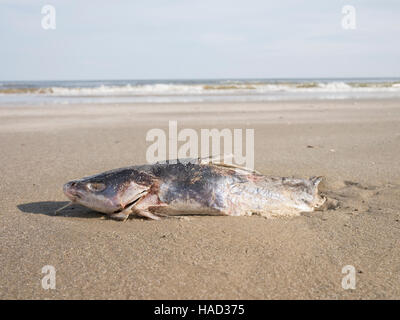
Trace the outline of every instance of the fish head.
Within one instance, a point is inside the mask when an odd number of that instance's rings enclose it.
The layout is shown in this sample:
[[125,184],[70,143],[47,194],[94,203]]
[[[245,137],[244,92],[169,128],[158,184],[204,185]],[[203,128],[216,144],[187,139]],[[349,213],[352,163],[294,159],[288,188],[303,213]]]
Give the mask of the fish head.
[[103,173],[74,180],[67,182],[63,187],[64,194],[73,202],[79,204],[96,211],[108,214],[118,212],[133,204],[146,194],[150,188],[152,183],[152,177],[148,174],[135,169],[127,168],[123,168],[110,171]]

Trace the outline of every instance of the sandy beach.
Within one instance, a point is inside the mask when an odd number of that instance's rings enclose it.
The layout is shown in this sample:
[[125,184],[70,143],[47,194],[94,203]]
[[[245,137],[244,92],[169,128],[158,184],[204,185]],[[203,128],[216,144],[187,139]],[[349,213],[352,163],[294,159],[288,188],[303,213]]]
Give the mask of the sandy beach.
[[[232,299],[400,299],[400,101],[388,99],[372,100],[289,101],[258,103],[225,103],[48,105],[0,106],[0,198],[0,299],[7,299]],[[304,214],[295,218],[229,217],[199,216],[184,220],[172,219],[153,221],[130,219],[123,223],[105,219],[102,215],[78,206],[66,209],[56,217],[53,212],[68,202],[62,191],[62,185],[69,180],[115,168],[145,163],[146,133],[151,128],[167,129],[169,120],[178,120],[178,128],[230,128],[253,128],[255,132],[255,169],[267,175],[307,177],[322,175],[325,179],[320,189],[327,197],[339,201],[339,208]],[[56,271],[56,290],[43,290],[41,283],[44,265],[53,265]],[[356,270],[356,290],[342,289],[342,267],[352,265]]]

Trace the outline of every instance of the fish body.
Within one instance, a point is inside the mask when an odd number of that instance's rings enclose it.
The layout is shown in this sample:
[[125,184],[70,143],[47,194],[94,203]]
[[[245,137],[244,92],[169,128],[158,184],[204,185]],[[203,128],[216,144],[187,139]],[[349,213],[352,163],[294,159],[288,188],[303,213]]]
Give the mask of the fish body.
[[257,214],[268,217],[283,215],[297,215],[301,212],[309,212],[323,205],[325,199],[318,194],[318,185],[322,178],[300,179],[292,178],[270,177],[245,168],[227,164],[205,162],[200,159],[186,161],[178,160],[150,165],[135,166],[117,169],[84,178],[71,181],[64,185],[64,192],[70,200],[97,211],[104,213],[117,220],[126,220],[130,214],[156,219],[167,216],[192,214],[197,215],[227,215],[236,216]]

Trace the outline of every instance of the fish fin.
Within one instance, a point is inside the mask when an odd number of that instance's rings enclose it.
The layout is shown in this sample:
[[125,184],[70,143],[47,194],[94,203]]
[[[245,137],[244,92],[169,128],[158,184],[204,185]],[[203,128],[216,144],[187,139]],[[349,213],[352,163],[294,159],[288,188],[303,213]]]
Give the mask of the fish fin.
[[236,171],[238,173],[246,175],[256,174],[261,175],[261,173],[255,170],[249,168],[236,165],[232,164],[222,163],[216,163],[214,162],[210,164],[220,167],[224,167],[229,168]]
[[239,173],[247,175],[252,174],[261,174],[261,173],[253,169],[248,168],[243,166],[232,164],[232,161],[234,157],[233,153],[226,155],[216,155],[202,158],[198,158],[198,163],[201,164],[209,164],[221,167],[224,167],[232,169]]
[[321,176],[313,176],[315,177],[311,177],[310,179],[312,186],[312,191],[316,196],[319,192],[319,184],[323,181],[323,177]]
[[207,164],[214,163],[212,164],[223,163],[228,164],[232,162],[234,158],[234,156],[231,152],[231,154],[213,155],[206,157],[201,158],[197,158],[198,164]]
[[136,203],[132,203],[132,204],[128,206],[121,211],[113,213],[109,216],[112,219],[120,221],[126,221],[131,213],[133,212],[132,209],[135,204]]
[[148,218],[154,220],[160,220],[161,218],[161,217],[154,214],[147,210],[135,210],[135,213],[139,216]]
[[167,204],[161,203],[157,195],[153,193],[149,193],[144,196],[138,200],[138,201],[132,208],[132,212],[140,216],[155,220],[160,220],[161,218],[162,217],[158,216],[150,211],[150,208],[159,207],[165,206]]
[[[230,168],[241,174],[257,174],[261,175],[261,173],[253,169],[242,166],[231,164],[234,157],[233,153],[227,155],[217,155],[206,157],[200,158],[183,158],[177,159],[178,162],[183,164],[190,163],[194,164],[205,165],[209,164],[222,167]],[[162,163],[167,163],[166,161]]]
[[[228,154],[230,155],[217,155],[205,157],[191,158],[179,158],[175,160],[179,162],[179,163],[186,164],[186,163],[199,164],[219,163],[223,163],[225,159],[226,160],[229,159],[233,159],[233,154]],[[168,163],[168,161],[161,161],[163,162],[158,162],[161,163]]]
[[180,216],[176,216],[166,215],[168,214],[157,213],[157,217],[158,216],[162,218],[169,219],[176,219],[180,220],[185,217]]
[[110,218],[114,220],[121,221],[126,221],[128,219],[129,215],[129,213],[125,212],[127,210],[123,210],[123,211],[116,213],[111,214],[109,217]]
[[[172,161],[176,162],[175,161],[182,164],[192,163],[193,164],[207,164],[211,162],[221,162],[223,158],[224,159],[233,159],[233,154],[228,154],[230,155],[217,155],[205,157],[189,158],[179,158]],[[157,164],[167,164],[171,162],[171,160],[166,160],[162,161],[158,161]]]
[[322,176],[319,176],[310,178],[312,185],[312,190],[314,197],[314,203],[313,205],[314,209],[321,210],[323,210],[328,204],[327,198],[325,196],[321,195],[318,189],[318,187],[323,178]]
[[231,153],[232,154],[215,155],[207,156],[209,157],[198,158],[200,164],[206,164],[211,162],[214,163],[222,163],[226,160],[230,159],[230,162],[233,158],[235,156]]
[[211,164],[217,166],[223,167],[230,168],[242,174],[261,174],[261,173],[253,169],[248,168],[246,167],[233,164],[232,161],[234,159],[234,155],[233,154],[230,154],[226,155],[219,155],[202,158],[199,158],[200,164]]
[[310,179],[314,187],[318,187],[319,183],[323,180],[323,177],[321,176],[314,176],[316,177],[311,177]]
[[158,216],[149,211],[147,207],[146,209],[134,207],[134,205],[132,205],[120,212],[114,213],[110,215],[110,218],[119,221],[126,221],[131,213],[135,213],[136,215],[144,217],[155,220],[159,220],[161,217]]

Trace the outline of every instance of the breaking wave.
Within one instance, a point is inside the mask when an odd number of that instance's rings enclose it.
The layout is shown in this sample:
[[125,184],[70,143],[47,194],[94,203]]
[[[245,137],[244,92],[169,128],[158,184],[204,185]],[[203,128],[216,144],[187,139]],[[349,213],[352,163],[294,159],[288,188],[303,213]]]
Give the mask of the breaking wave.
[[203,81],[197,80],[179,80],[163,81],[159,80],[137,81],[65,81],[43,82],[0,82],[0,102],[13,100],[20,101],[34,97],[39,98],[65,98],[64,101],[72,100],[77,101],[81,98],[106,98],[108,102],[120,100],[126,102],[167,102],[182,101],[186,102],[195,101],[228,101],[232,100],[245,101],[280,100],[294,98],[311,98],[334,99],[368,97],[400,97],[400,79],[390,80],[370,80],[366,81],[356,80],[218,80]]
[[221,84],[167,84],[123,85],[117,86],[103,85],[92,87],[64,87],[60,86],[31,88],[0,88],[0,94],[52,95],[59,96],[96,96],[119,95],[162,95],[213,94],[240,93],[259,94],[273,92],[325,92],[329,93],[342,92],[400,92],[400,82],[368,83],[356,83],[334,82],[323,83],[311,82],[304,82],[300,83],[243,83]]

